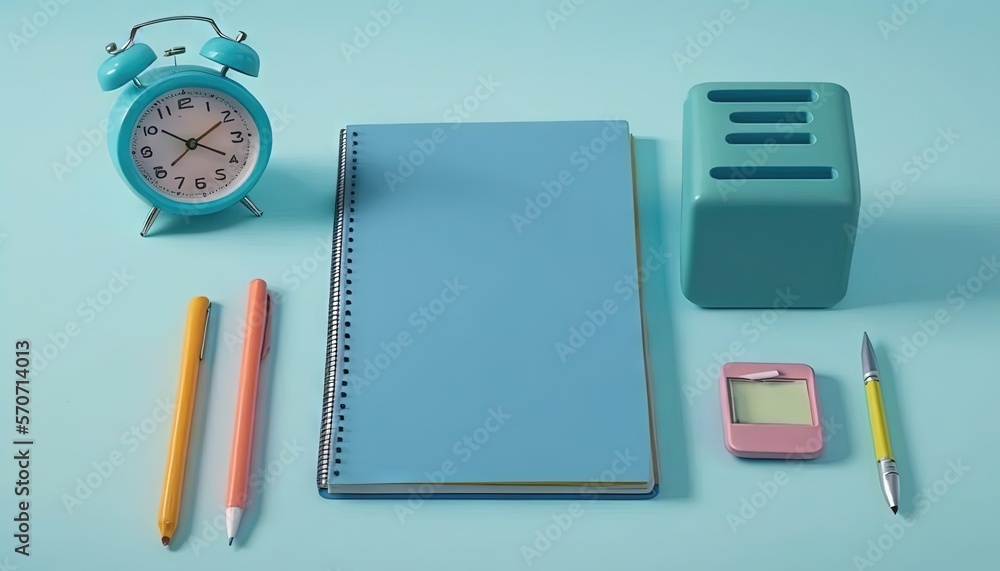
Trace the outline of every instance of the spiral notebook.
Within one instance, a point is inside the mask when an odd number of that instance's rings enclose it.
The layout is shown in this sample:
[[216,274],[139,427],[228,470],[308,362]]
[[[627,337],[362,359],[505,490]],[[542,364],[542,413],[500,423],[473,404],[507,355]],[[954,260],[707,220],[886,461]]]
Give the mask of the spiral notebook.
[[638,253],[631,138],[624,120],[520,123],[463,123],[349,126],[341,132],[329,315],[329,326],[317,483],[322,495],[329,498],[486,497],[651,497],[657,493],[657,455],[637,272]]

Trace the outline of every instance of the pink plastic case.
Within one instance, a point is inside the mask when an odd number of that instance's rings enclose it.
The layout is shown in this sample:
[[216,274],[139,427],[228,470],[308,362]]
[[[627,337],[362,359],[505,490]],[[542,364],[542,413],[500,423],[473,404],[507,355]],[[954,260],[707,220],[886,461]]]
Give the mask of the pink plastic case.
[[[728,363],[721,368],[719,382],[725,447],[733,454],[740,457],[749,458],[809,459],[817,457],[823,450],[823,437],[813,369],[809,365],[780,363]],[[734,422],[729,378],[744,378],[766,371],[779,371],[778,379],[803,379],[806,383],[812,419],[812,424],[747,424]]]

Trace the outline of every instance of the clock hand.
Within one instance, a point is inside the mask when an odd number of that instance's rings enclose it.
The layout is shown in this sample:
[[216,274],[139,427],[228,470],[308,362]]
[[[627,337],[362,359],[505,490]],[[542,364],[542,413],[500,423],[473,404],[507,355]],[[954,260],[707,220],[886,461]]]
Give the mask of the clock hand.
[[[204,148],[224,156],[225,153],[216,149],[198,143],[198,147]],[[171,163],[171,166],[175,166],[177,162],[179,162],[186,154],[190,149],[188,146],[180,156]]]
[[198,147],[200,148],[204,148],[211,151],[224,156],[226,153],[200,143],[198,143]]
[[[171,166],[175,166],[187,153],[191,148],[190,144],[188,144],[185,149],[183,153],[176,159],[171,163]],[[224,156],[225,153],[211,147],[206,146],[202,144],[198,143],[196,147],[201,147]]]
[[195,139],[195,140],[200,142],[201,140],[202,139],[222,124],[222,121],[219,121],[206,131],[200,136]]
[[203,147],[216,153],[225,156],[224,152],[218,150],[199,143],[199,141],[221,125],[222,121],[219,121],[211,127],[200,136],[196,138],[189,139],[185,139],[174,134],[162,128],[160,131],[172,137],[184,142],[186,147],[183,153],[171,163],[171,166],[175,166],[187,153],[191,149],[199,147]]
[[187,153],[190,149],[189,148],[185,148],[184,152],[176,159],[171,163],[171,166],[175,166]]
[[192,140],[196,146],[197,145],[197,141],[193,139],[184,139],[164,129],[160,129],[160,133],[161,132],[169,136],[179,140],[185,143],[185,149],[183,153],[176,159],[171,163],[171,167],[175,166],[187,153],[191,149]]
[[185,139],[178,136],[164,129],[160,129],[160,133],[161,132],[179,140],[186,143],[187,144],[188,139]]

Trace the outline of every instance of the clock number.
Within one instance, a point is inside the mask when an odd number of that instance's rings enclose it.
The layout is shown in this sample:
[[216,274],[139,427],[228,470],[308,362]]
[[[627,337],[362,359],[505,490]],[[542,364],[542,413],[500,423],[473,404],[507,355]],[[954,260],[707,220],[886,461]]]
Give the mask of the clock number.
[[175,179],[180,181],[178,185],[178,190],[180,190],[184,182],[185,178],[186,177],[180,176],[176,177],[174,177]]
[[166,177],[168,173],[167,172],[162,166],[158,166],[154,167],[154,173],[156,177],[156,178],[161,179]]
[[222,112],[225,116],[224,120],[223,118],[223,123],[228,122],[234,121],[234,119],[230,117],[231,111],[227,110],[223,110]]
[[210,112],[210,106],[209,101],[205,101],[206,107],[206,111],[209,112]]
[[232,131],[231,133],[234,137],[231,142],[235,143],[239,143],[244,141],[242,131]]
[[150,146],[145,146],[141,148],[140,152],[142,157],[147,158],[153,157],[152,156],[153,152]]
[[226,174],[224,169],[220,168],[215,171],[216,177],[215,175],[215,180],[225,180],[226,178]]
[[228,162],[228,163],[232,164],[234,163],[238,164],[238,161],[234,154],[233,154]]
[[192,101],[191,97],[186,97],[178,99],[178,106],[179,110],[185,109],[189,109],[193,108]]
[[143,132],[145,136],[149,136],[154,135],[158,133],[158,128],[154,125],[150,125],[152,126],[144,126],[143,128]]
[[205,189],[207,185],[204,177],[200,177],[195,179],[195,185],[197,189],[202,190],[200,189]]
[[163,120],[164,116],[163,109],[165,108],[166,110],[166,116],[171,116],[171,112],[169,106],[165,106],[167,107],[161,108],[157,108],[157,111],[161,120],[162,118]]

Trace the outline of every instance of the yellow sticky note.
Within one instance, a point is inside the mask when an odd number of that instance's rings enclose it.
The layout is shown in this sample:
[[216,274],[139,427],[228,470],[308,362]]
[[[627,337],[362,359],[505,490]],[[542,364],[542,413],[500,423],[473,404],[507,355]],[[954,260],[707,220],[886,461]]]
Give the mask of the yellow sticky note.
[[812,417],[806,380],[788,380],[754,381],[730,379],[730,387],[733,409],[733,422],[747,424],[787,424],[812,425]]

